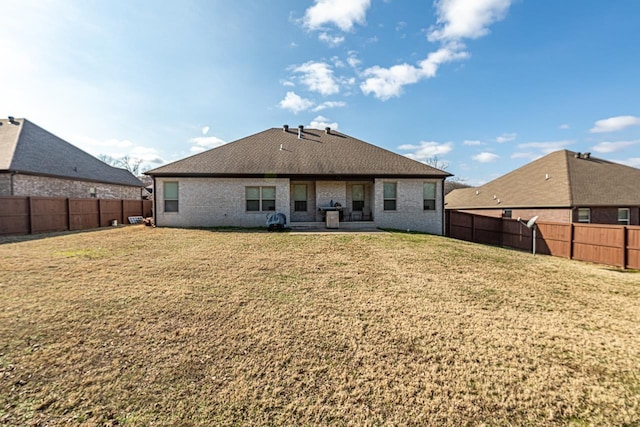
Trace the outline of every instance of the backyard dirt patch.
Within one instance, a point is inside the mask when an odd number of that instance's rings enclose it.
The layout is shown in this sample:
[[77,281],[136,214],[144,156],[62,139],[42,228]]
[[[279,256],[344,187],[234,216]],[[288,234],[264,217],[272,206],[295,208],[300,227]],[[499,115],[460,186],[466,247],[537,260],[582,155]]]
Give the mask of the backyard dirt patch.
[[49,425],[84,423],[90,425],[481,425],[637,425],[640,415],[640,274],[619,272],[608,267],[478,245],[434,236],[403,233],[355,234],[310,234],[189,230],[132,226],[14,241],[0,244],[0,425]]

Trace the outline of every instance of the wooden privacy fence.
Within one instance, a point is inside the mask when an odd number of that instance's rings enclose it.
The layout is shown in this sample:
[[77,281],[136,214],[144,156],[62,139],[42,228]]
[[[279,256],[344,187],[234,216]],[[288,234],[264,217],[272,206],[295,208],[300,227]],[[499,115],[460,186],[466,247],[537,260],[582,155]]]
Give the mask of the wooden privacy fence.
[[124,224],[129,216],[152,216],[152,200],[86,199],[8,196],[10,197],[0,197],[0,235],[21,234],[31,234],[60,231],[87,229],[110,226],[114,220]]
[[[538,221],[536,225],[536,253],[545,254],[627,268],[640,269],[640,226],[562,223]],[[446,211],[446,236],[454,238],[484,244],[488,244],[532,251],[532,230],[515,219],[490,217],[454,211]]]

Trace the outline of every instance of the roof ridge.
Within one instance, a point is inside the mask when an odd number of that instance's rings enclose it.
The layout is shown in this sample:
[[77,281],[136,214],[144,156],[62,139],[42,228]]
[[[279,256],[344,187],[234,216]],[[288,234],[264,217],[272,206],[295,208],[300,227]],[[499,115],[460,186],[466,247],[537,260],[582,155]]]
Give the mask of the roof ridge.
[[570,206],[573,206],[574,196],[573,191],[574,189],[572,183],[569,158],[571,156],[573,156],[572,152],[566,149],[563,149],[565,155],[564,158],[564,163],[565,167],[568,191],[568,195]]

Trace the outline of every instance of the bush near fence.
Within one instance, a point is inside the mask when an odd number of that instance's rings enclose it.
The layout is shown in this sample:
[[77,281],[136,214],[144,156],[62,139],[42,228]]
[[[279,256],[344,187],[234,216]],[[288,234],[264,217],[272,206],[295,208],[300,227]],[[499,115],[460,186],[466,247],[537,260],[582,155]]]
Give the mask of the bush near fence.
[[[536,253],[557,256],[626,268],[640,269],[640,226],[563,223],[538,221],[536,225]],[[531,251],[533,243],[532,231],[515,219],[490,217],[455,211],[446,211],[446,236],[462,240]]]
[[126,223],[127,218],[131,216],[152,216],[152,200],[102,199],[88,199],[6,196],[8,197],[0,197],[0,235],[27,234],[88,229],[110,226],[114,220],[121,224]]

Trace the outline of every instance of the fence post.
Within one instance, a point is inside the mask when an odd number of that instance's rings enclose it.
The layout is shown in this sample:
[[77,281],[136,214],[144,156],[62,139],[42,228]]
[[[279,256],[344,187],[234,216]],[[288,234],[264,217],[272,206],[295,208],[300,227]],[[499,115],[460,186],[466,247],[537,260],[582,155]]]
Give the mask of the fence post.
[[27,197],[28,203],[28,228],[29,234],[33,234],[33,214],[32,201],[32,197],[28,196],[30,197]]
[[569,237],[569,259],[573,259],[574,249],[574,225],[575,224],[571,223],[570,224],[569,230],[570,228]]
[[72,212],[71,211],[71,205],[70,198],[66,198],[67,216],[67,230],[71,231],[72,220],[71,219]]
[[628,227],[623,225],[622,230],[622,268],[626,270],[628,263]]
[[472,230],[471,240],[472,242],[476,242],[475,237],[476,233],[475,232],[475,215],[471,215],[471,232]]

